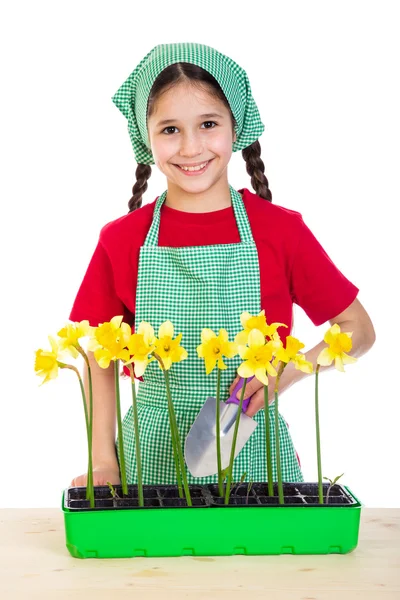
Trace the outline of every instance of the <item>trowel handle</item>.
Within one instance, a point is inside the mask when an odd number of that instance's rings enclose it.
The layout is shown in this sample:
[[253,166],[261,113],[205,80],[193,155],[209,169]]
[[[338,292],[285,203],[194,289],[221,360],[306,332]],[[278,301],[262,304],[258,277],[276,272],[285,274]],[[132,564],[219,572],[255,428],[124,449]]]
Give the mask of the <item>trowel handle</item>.
[[[240,400],[236,396],[237,392],[243,387],[244,382],[244,378],[240,377],[239,376],[239,380],[234,389],[232,394],[225,403],[234,403],[238,405],[240,404]],[[250,402],[251,398],[251,397],[248,398],[243,400],[242,408],[242,412],[246,412]],[[248,378],[247,377],[246,387],[247,389],[247,384],[255,377],[253,376]],[[246,394],[246,389],[245,392]]]

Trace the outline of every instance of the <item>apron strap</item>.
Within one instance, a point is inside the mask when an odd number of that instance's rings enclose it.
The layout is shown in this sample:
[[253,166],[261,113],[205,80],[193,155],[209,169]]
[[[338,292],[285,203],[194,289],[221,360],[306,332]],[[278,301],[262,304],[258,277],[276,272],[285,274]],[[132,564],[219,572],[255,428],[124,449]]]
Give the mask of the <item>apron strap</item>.
[[[242,197],[239,192],[229,185],[231,195],[231,199],[238,228],[242,244],[254,244],[254,241],[249,221]],[[153,218],[151,225],[143,245],[146,246],[158,246],[159,229],[160,221],[160,213],[161,207],[166,198],[167,192],[166,189],[158,198],[154,209]]]

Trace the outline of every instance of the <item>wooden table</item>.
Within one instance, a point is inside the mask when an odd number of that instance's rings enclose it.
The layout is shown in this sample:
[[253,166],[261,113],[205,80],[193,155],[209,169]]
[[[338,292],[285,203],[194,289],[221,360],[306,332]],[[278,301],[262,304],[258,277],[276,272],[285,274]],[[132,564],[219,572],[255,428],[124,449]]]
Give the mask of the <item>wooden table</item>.
[[136,600],[194,599],[199,600],[229,599],[302,600],[400,600],[400,509],[363,508],[361,514],[359,544],[353,552],[343,555],[306,555],[207,557],[105,559],[74,559],[66,550],[63,515],[60,509],[0,509],[0,600],[63,599],[75,599],[117,600],[129,598]]

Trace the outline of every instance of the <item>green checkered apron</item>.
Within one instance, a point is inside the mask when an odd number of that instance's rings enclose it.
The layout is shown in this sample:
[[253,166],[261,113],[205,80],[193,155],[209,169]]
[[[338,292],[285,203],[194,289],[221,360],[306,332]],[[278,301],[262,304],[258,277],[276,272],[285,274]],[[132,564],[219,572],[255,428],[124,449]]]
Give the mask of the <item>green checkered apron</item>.
[[[174,337],[182,333],[181,345],[188,351],[188,357],[179,363],[173,363],[169,373],[171,394],[176,414],[182,448],[190,428],[207,397],[216,395],[217,367],[206,376],[204,360],[197,356],[196,348],[201,342],[201,330],[209,327],[217,334],[221,328],[227,329],[230,342],[241,329],[240,314],[245,311],[255,315],[260,312],[260,281],[258,255],[245,208],[240,193],[230,186],[232,204],[241,239],[241,243],[180,247],[158,247],[158,238],[161,207],[166,198],[167,190],[156,201],[152,223],[143,246],[140,250],[136,296],[135,331],[143,320],[151,323],[157,336],[159,326],[168,319],[174,326]],[[147,367],[139,386],[137,396],[144,484],[176,484],[176,479],[169,422],[164,374],[157,361],[153,361]],[[264,410],[260,410],[254,417],[259,425],[234,461],[233,480],[237,482],[246,471],[248,480],[267,481],[266,463]],[[282,475],[284,481],[304,481],[285,419],[279,415]],[[137,483],[133,418],[131,406],[123,419],[123,435],[128,483]],[[224,361],[228,368],[221,371],[221,400],[228,400],[230,385],[242,360],[238,355]],[[272,445],[273,479],[277,482],[274,427],[275,410],[273,402],[269,410]],[[195,478],[187,471],[189,483],[215,483],[218,476]],[[118,438],[116,442],[117,456],[120,461]]]

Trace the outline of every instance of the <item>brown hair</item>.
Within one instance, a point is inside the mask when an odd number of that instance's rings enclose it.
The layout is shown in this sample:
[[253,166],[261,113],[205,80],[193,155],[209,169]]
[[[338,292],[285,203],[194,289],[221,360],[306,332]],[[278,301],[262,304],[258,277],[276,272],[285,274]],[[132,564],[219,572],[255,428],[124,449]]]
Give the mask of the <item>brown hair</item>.
[[[149,96],[147,112],[147,117],[151,116],[157,99],[163,93],[167,91],[176,84],[189,81],[193,84],[202,86],[208,85],[216,96],[221,100],[230,111],[233,127],[235,122],[230,106],[219,84],[211,74],[197,65],[181,62],[170,65],[164,69],[156,79],[153,85]],[[261,147],[258,140],[242,150],[242,155],[246,163],[246,169],[251,178],[251,184],[257,195],[272,203],[272,196],[267,179],[264,173],[264,164],[261,158]],[[135,173],[136,181],[132,189],[132,196],[128,203],[129,213],[141,207],[142,203],[142,197],[148,187],[147,180],[151,177],[151,165],[138,164]]]

